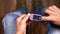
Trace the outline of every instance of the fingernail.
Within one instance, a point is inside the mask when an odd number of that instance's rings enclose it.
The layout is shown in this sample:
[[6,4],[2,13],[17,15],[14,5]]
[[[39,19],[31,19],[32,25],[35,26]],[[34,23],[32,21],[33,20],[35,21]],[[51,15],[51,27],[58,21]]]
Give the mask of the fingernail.
[[30,13],[26,14],[30,16]]

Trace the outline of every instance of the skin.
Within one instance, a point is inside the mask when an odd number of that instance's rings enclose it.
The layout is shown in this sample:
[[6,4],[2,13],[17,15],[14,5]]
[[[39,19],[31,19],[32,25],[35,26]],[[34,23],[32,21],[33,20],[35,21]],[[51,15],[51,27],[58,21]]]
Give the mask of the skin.
[[47,21],[45,20],[51,21],[55,24],[60,26],[60,9],[54,5],[49,7],[47,7],[49,8],[45,10],[45,13],[49,14],[49,16],[43,16],[42,19],[43,20]]
[[17,28],[16,34],[26,34],[26,29],[27,23],[26,23],[29,17],[30,16],[25,14],[21,16],[16,19],[16,30]]
[[[52,21],[53,21],[53,23],[60,26],[60,9],[58,8],[54,5],[49,7],[47,7],[49,8],[45,10],[45,13],[49,14],[49,16],[42,16],[42,20],[47,21],[45,20]],[[16,31],[17,29],[16,34],[26,34],[26,29],[27,23],[26,23],[29,18],[29,15],[23,14],[25,15],[22,15],[16,19],[16,28],[17,26]]]

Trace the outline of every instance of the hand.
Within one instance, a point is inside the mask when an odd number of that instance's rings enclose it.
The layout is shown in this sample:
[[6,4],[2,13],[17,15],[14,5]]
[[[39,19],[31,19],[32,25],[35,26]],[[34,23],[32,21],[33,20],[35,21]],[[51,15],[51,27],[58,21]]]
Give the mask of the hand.
[[21,16],[16,19],[16,34],[26,34],[26,25],[27,27],[26,21],[27,21],[29,17],[30,16],[25,14]]
[[53,24],[60,25],[60,9],[53,5],[54,6],[50,6],[47,10],[46,8],[45,13],[49,14],[49,16],[43,16],[42,19],[43,20],[53,21],[55,23]]

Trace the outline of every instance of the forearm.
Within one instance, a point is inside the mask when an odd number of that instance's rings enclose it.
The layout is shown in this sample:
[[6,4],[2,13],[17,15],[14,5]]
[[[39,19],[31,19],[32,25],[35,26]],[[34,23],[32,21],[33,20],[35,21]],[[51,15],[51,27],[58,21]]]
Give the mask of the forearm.
[[26,34],[26,30],[22,31],[16,31],[16,34]]

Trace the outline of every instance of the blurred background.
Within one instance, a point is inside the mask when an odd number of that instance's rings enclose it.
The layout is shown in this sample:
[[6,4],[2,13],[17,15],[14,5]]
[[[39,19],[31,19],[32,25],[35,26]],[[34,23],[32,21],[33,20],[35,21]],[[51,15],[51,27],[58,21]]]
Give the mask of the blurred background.
[[[0,34],[4,34],[3,25],[2,25],[2,20],[6,13],[7,14],[7,13],[15,11],[17,9],[21,7],[23,7],[28,9],[28,12],[34,12],[34,11],[30,11],[33,10],[34,7],[36,7],[36,6],[44,6],[44,7],[47,7],[52,5],[56,5],[57,7],[60,7],[60,0],[0,0]],[[33,30],[34,32],[31,33],[30,31],[30,34],[37,33],[37,34],[40,34],[37,29],[41,25],[42,25],[42,28],[45,27],[45,28],[44,28],[45,30],[47,29],[45,29],[46,28],[46,26],[43,26],[44,24],[43,25],[42,24],[38,24],[36,23],[36,24],[34,24],[35,25],[35,27],[33,25],[32,28],[31,28],[32,30],[31,31]],[[34,28],[36,28],[35,30],[33,30]],[[46,24],[45,24],[46,25]],[[38,27],[37,26],[38,26]],[[33,28],[33,29],[32,29]],[[40,31],[41,32],[41,31]],[[44,33],[43,34],[44,34]]]

